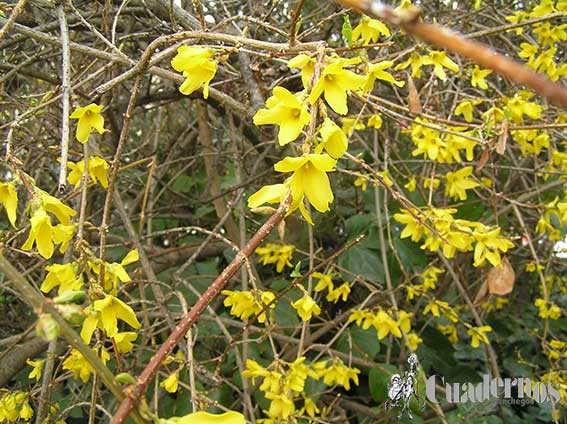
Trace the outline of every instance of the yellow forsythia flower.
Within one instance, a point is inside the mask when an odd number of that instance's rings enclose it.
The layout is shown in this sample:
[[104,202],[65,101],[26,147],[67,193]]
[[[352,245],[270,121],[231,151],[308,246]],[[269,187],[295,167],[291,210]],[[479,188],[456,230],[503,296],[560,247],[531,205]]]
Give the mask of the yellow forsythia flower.
[[481,341],[485,344],[490,343],[485,333],[493,331],[490,326],[484,325],[486,326],[474,327],[467,330],[467,332],[471,337],[471,347],[475,348],[479,347]]
[[214,414],[203,411],[199,411],[180,417],[172,417],[165,419],[161,419],[157,422],[160,424],[229,424],[246,424],[244,417],[241,413],[233,411],[228,411],[221,414]]
[[305,294],[302,298],[290,304],[292,307],[297,310],[298,315],[300,316],[303,321],[307,321],[311,319],[312,315],[318,315],[321,313],[321,309],[313,299],[309,295]]
[[78,107],[70,116],[71,119],[78,119],[76,134],[76,138],[79,142],[84,144],[87,140],[93,128],[101,135],[105,130],[104,127],[104,119],[100,112],[101,112],[103,106],[95,103],[92,103],[84,107]]
[[388,38],[391,34],[389,30],[383,23],[378,20],[370,18],[366,16],[362,16],[360,23],[353,29],[352,36],[353,41],[357,41],[359,39],[363,39],[365,45],[371,42],[375,43],[378,39],[381,34]]
[[[89,176],[95,185],[99,181],[102,187],[107,188],[108,186],[108,179],[107,172],[110,166],[102,157],[94,156],[89,159],[88,168]],[[76,163],[70,162],[67,164],[71,171],[68,176],[68,180],[70,184],[74,185],[75,189],[80,185],[82,176],[84,171],[84,160]]]
[[325,212],[329,210],[329,205],[334,199],[327,173],[333,171],[337,161],[326,154],[307,154],[300,157],[287,157],[275,164],[274,169],[279,172],[293,172],[291,183],[291,189],[294,202],[298,201],[305,195],[311,204],[320,212]]
[[35,377],[36,381],[40,380],[44,364],[45,364],[45,360],[42,360],[34,361],[28,358],[25,362],[32,367],[32,371],[29,373],[28,378],[30,379],[34,379]]
[[120,332],[115,335],[114,340],[118,349],[118,351],[123,353],[130,352],[133,348],[132,342],[137,339],[137,333],[133,332]]
[[132,308],[121,300],[111,295],[107,295],[104,299],[94,301],[92,306],[87,307],[85,311],[88,315],[83,324],[81,332],[81,336],[86,343],[89,343],[93,333],[96,328],[104,329],[106,333],[109,337],[115,337],[118,332],[117,320],[119,319],[125,322],[133,328],[137,329],[141,326]]
[[347,101],[347,90],[357,90],[361,88],[365,82],[365,78],[350,71],[342,68],[351,64],[356,64],[360,62],[360,58],[351,59],[335,58],[330,64],[328,64],[324,69],[319,79],[313,88],[309,97],[309,103],[314,104],[321,95],[324,94],[325,99],[331,108],[337,113],[344,116],[348,112]]
[[207,100],[209,92],[209,84],[216,74],[217,68],[217,61],[213,59],[214,51],[210,49],[198,46],[180,46],[177,51],[177,55],[172,59],[171,64],[176,71],[181,72],[186,79],[178,90],[185,95],[189,95],[198,89],[203,85],[203,97]]
[[176,371],[169,375],[166,379],[159,383],[160,387],[164,388],[167,392],[171,393],[175,393],[178,389],[179,379],[178,371]]
[[320,129],[320,133],[323,141],[316,147],[315,153],[321,153],[323,147],[327,153],[333,158],[337,159],[344,155],[348,148],[348,141],[346,136],[342,129],[329,118],[326,117]]
[[17,192],[15,188],[15,181],[11,181],[6,183],[0,182],[0,202],[4,207],[9,220],[12,226],[15,227],[16,215],[17,208],[18,202],[18,197]]
[[278,86],[273,89],[273,94],[266,102],[267,109],[261,109],[256,112],[253,119],[255,125],[263,125],[274,124],[279,126],[278,137],[279,144],[283,146],[294,140],[300,135],[303,128],[311,120],[311,116],[308,110],[307,104],[300,99],[297,94],[293,94],[286,89]]
[[446,74],[443,68],[446,68],[454,72],[459,72],[460,68],[456,63],[446,56],[446,53],[442,51],[430,51],[429,55],[423,58],[423,65],[433,65],[435,75],[441,80],[446,80]]
[[76,267],[73,263],[68,263],[66,264],[53,264],[45,267],[48,273],[41,285],[40,290],[45,293],[49,293],[54,287],[59,286],[58,294],[60,295],[68,291],[79,290],[83,284],[82,274],[78,274]]

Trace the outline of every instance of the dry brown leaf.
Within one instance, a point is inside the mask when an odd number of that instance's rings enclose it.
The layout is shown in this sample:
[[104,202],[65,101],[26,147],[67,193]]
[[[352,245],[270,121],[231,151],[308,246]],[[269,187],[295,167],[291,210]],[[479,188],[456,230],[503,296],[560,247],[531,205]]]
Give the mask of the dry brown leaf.
[[486,279],[488,287],[488,291],[492,294],[501,295],[505,295],[509,293],[513,290],[515,278],[515,273],[506,256],[503,256],[500,265],[491,269],[488,274]]
[[480,157],[476,168],[476,172],[479,172],[484,167],[488,160],[490,156],[488,148],[485,148],[482,153]]
[[509,127],[508,120],[504,119],[502,123],[501,133],[498,139],[498,141],[496,145],[496,151],[499,155],[503,155],[505,153],[509,132]]
[[482,284],[477,293],[473,302],[473,306],[477,306],[481,304],[487,300],[489,296],[488,285],[488,283],[486,279]]
[[417,90],[411,75],[408,75],[408,88],[409,92],[408,97],[408,102],[409,110],[410,114],[420,114],[423,112],[422,107],[420,101],[419,94]]
[[278,225],[277,230],[278,228],[278,234],[282,242],[284,241],[286,225],[285,220],[282,220]]

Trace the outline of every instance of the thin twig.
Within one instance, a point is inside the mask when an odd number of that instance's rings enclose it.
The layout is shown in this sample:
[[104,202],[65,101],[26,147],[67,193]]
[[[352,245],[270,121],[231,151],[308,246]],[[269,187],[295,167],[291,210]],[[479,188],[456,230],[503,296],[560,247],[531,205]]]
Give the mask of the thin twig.
[[20,0],[13,9],[11,14],[9,18],[5,20],[4,26],[0,30],[0,39],[4,38],[4,37],[8,32],[16,20],[19,15],[23,10],[28,0]]
[[163,361],[178,343],[184,335],[195,323],[206,308],[220,292],[230,279],[264,239],[283,218],[288,211],[291,198],[289,194],[278,209],[254,235],[244,247],[208,288],[202,296],[193,306],[188,314],[184,316],[175,329],[153,357],[137,380],[137,384],[122,403],[111,420],[111,424],[119,424],[123,423],[132,409],[139,401],[150,381],[156,374]]
[[67,168],[69,141],[70,126],[69,122],[70,110],[71,85],[70,80],[70,61],[69,34],[64,7],[61,3],[57,8],[57,14],[60,27],[61,39],[62,61],[62,119],[61,142],[61,161],[59,173],[59,181],[58,190],[60,194],[65,193],[67,174]]
[[[104,365],[98,357],[65,320],[51,303],[30,284],[12,264],[11,262],[2,255],[0,255],[0,272],[5,275],[22,297],[34,310],[38,316],[44,314],[49,314],[59,327],[61,336],[83,356],[88,363],[100,377],[110,391],[119,399],[123,399],[124,395],[121,388],[114,380],[114,376],[110,370]],[[138,423],[144,423],[136,411],[131,417]]]
[[567,107],[567,89],[560,84],[553,82],[516,61],[499,54],[484,44],[471,40],[444,27],[419,22],[420,12],[419,8],[398,12],[377,0],[336,0],[346,6],[354,8],[370,16],[382,19],[421,39],[429,44],[451,51],[469,59],[484,67],[492,70],[516,83],[532,89],[558,106]]
[[296,9],[291,12],[292,21],[291,22],[291,26],[289,34],[289,44],[290,46],[294,46],[296,42],[297,25],[301,16],[301,10],[304,4],[304,0],[299,0],[299,2],[296,8]]

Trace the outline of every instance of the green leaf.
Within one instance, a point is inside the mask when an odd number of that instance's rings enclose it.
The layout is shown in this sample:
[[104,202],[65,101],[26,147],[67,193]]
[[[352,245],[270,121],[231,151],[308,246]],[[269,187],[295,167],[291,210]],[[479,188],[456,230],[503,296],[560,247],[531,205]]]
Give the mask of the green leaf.
[[337,341],[335,348],[339,351],[359,357],[359,358],[372,360],[377,355],[380,350],[380,343],[377,338],[374,330],[369,329],[365,330],[358,327],[352,327],[341,335]]
[[300,16],[295,26],[295,34],[296,36],[299,32],[302,24],[302,17]]
[[301,261],[299,261],[295,266],[293,271],[291,272],[290,277],[293,278],[298,278],[302,276],[301,271]]
[[348,47],[352,47],[352,26],[348,15],[345,15],[343,24],[342,29],[342,34],[345,40]]
[[192,177],[184,175],[181,175],[174,180],[171,186],[171,187],[174,192],[181,193],[187,193],[191,191],[194,184],[194,181]]
[[355,275],[359,275],[369,281],[377,283],[382,282],[384,273],[383,269],[382,260],[378,254],[362,246],[356,245],[339,257],[338,262],[339,266],[343,267]]
[[387,390],[390,379],[393,374],[401,374],[399,370],[394,366],[390,364],[380,364],[370,369],[369,376],[369,386],[372,399],[378,402],[384,402],[387,398]]

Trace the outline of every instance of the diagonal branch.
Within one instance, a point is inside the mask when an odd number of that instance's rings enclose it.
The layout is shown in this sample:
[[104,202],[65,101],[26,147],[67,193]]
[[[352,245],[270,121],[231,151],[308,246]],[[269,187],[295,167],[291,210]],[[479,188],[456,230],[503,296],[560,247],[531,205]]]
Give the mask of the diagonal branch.
[[288,194],[278,209],[254,235],[225,269],[221,273],[182,319],[177,326],[150,361],[137,380],[136,385],[121,404],[112,419],[110,424],[120,424],[124,422],[132,409],[140,400],[150,381],[157,373],[163,361],[181,340],[188,330],[192,328],[195,323],[207,307],[220,292],[241,266],[270,232],[281,222],[288,210],[292,197]]
[[491,69],[514,82],[532,89],[558,106],[567,107],[567,90],[563,85],[555,83],[516,61],[499,54],[484,44],[468,39],[463,36],[444,27],[419,22],[420,12],[419,8],[399,12],[385,5],[378,0],[336,0],[344,5],[353,8],[370,16],[382,19],[394,25],[432,45],[443,48],[472,60],[483,67]]

